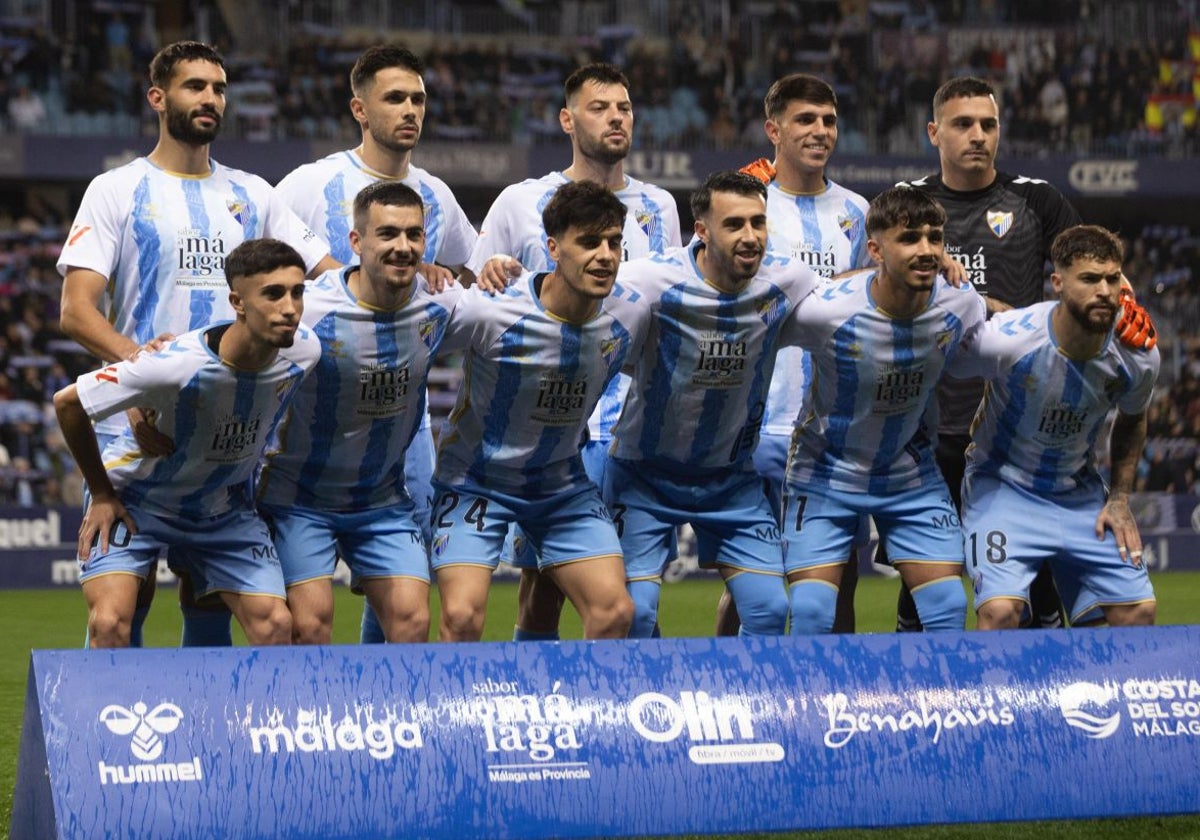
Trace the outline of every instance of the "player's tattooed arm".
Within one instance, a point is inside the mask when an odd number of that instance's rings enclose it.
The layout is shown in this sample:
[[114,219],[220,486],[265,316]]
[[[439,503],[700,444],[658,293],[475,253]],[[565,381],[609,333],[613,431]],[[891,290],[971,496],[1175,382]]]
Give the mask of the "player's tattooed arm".
[[1096,538],[1103,540],[1110,529],[1113,533],[1121,560],[1138,567],[1142,564],[1142,542],[1129,502],[1136,475],[1137,465],[1142,453],[1146,436],[1147,422],[1145,413],[1130,415],[1118,411],[1110,434],[1110,454],[1112,469],[1110,494],[1096,521]]

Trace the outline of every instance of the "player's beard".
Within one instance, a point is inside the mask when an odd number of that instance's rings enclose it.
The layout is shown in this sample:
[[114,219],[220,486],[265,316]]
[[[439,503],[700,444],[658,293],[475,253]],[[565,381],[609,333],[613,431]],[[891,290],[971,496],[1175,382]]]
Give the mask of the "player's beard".
[[622,147],[614,148],[605,144],[603,138],[595,139],[580,135],[579,140],[580,153],[585,157],[607,166],[611,166],[621,162],[628,156],[631,146],[628,137]]
[[1068,312],[1075,321],[1086,331],[1092,333],[1106,333],[1112,329],[1116,319],[1117,313],[1116,307],[1107,310],[1103,308],[1094,306],[1083,306],[1067,299],[1065,303]]
[[[221,124],[221,115],[211,109],[198,109],[194,112],[174,108],[168,104],[166,118],[166,125],[169,135],[177,141],[194,146],[201,146],[209,144],[218,136]],[[215,121],[213,127],[209,129],[199,128],[193,122],[194,117],[201,114],[211,116]]]
[[421,128],[419,124],[414,124],[417,130],[414,139],[410,142],[398,140],[389,133],[372,125],[368,129],[374,142],[380,147],[394,153],[403,153],[413,151],[420,138]]

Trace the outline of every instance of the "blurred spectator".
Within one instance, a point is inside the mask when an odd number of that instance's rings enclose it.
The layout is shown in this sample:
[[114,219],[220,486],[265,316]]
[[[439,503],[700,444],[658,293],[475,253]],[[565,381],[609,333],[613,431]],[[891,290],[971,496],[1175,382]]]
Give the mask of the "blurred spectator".
[[17,88],[16,94],[9,99],[7,105],[7,112],[12,125],[17,131],[25,133],[38,133],[45,130],[47,122],[47,111],[41,96],[26,85],[22,85]]

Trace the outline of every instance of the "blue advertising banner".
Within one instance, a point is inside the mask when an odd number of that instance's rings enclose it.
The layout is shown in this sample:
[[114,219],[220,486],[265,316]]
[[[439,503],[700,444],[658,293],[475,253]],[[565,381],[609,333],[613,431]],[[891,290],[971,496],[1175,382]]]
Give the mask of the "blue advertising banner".
[[12,837],[447,838],[577,837],[730,832],[1177,813],[1200,811],[1200,627],[1113,630],[583,642],[207,650],[41,651],[33,653]]

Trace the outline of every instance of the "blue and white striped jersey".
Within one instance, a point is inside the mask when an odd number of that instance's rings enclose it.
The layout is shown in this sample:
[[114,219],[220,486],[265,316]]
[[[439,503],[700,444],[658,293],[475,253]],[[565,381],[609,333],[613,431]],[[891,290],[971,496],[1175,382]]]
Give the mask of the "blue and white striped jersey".
[[110,479],[124,501],[163,515],[197,520],[253,506],[252,485],[255,470],[301,380],[318,363],[320,342],[303,326],[296,332],[293,346],[279,350],[274,361],[261,370],[241,371],[223,362],[208,345],[207,333],[221,324],[181,335],[160,352],[140,354],[134,361],[124,361],[81,376],[76,382],[81,403],[91,418],[100,419],[136,406],[157,411],[157,429],[174,440],[174,453],[160,457],[145,457],[128,427],[106,447],[103,456]]
[[[570,181],[557,170],[537,179],[529,179],[508,187],[497,197],[483,223],[476,249],[467,266],[477,273],[491,256],[501,252],[514,257],[529,271],[552,271],[555,265],[549,254],[541,217],[542,211],[559,187]],[[679,216],[676,202],[668,191],[632,178],[626,178],[626,187],[614,193],[628,209],[623,232],[623,261],[656,254],[681,245]],[[589,423],[590,439],[599,442],[608,442],[625,400],[628,382],[622,374],[610,384]]]
[[594,317],[582,324],[567,323],[545,309],[536,295],[540,274],[525,273],[502,294],[493,298],[473,287],[462,294],[443,342],[443,351],[464,351],[464,374],[455,407],[447,421],[439,449],[435,480],[451,486],[469,481],[522,499],[549,496],[588,481],[580,454],[587,421],[609,381],[636,353],[646,334],[650,312],[646,298],[619,281]]
[[[244,240],[267,237],[285,241],[299,251],[309,272],[329,253],[326,242],[306,227],[262,178],[211,161],[211,173],[205,177],[183,176],[164,171],[141,157],[95,178],[88,187],[58,261],[58,269],[64,276],[72,266],[91,270],[109,279],[100,307],[117,332],[142,344],[163,333],[177,335],[234,317],[224,272],[225,256]],[[99,427],[102,432],[118,435],[126,425],[123,418],[115,418]]]
[[[345,265],[357,264],[360,260],[350,247],[349,233],[353,226],[353,203],[359,191],[372,184],[389,179],[366,166],[353,150],[345,150],[299,167],[280,180],[277,190],[291,208],[309,227],[323,235],[329,243],[333,257]],[[459,266],[465,264],[475,245],[477,234],[446,183],[423,169],[410,164],[407,176],[399,180],[419,194],[424,204],[424,219],[426,238],[425,261],[450,266]]]
[[788,326],[786,338],[813,353],[814,374],[793,437],[787,472],[788,483],[827,485],[836,490],[882,494],[919,487],[939,473],[932,454],[936,435],[936,400],[931,398],[949,360],[961,351],[962,342],[980,329],[986,317],[983,299],[969,286],[958,290],[938,277],[925,310],[913,318],[896,318],[877,307],[870,289],[877,271],[866,270],[822,286],[799,307]]
[[1055,339],[1050,317],[1058,303],[1051,301],[995,315],[951,366],[952,374],[985,378],[985,397],[974,424],[967,471],[993,475],[1036,492],[1045,493],[1073,490],[1083,478],[1096,476],[1095,446],[1104,418],[1113,407],[1128,415],[1142,414],[1149,404],[1161,361],[1157,348],[1148,352],[1129,349],[1110,335],[1099,355],[1081,361],[1067,357]]
[[401,499],[404,489],[404,455],[424,415],[426,382],[431,359],[437,351],[461,288],[455,285],[438,295],[427,292],[424,280],[418,274],[410,300],[397,311],[375,310],[355,298],[345,283],[349,268],[324,273],[306,289],[303,321],[320,341],[322,358],[300,388],[282,430],[277,450],[271,453],[262,471],[258,498],[265,503],[337,511],[356,511],[390,505]]
[[[867,237],[865,223],[868,202],[861,196],[827,179],[825,191],[817,195],[793,195],[772,182],[768,187],[767,210],[768,234],[768,250],[802,261],[823,279],[869,265],[871,261],[866,248]],[[811,373],[811,360],[802,349],[785,346],[779,351],[769,389],[763,431],[770,434],[790,435],[800,410]]]
[[758,274],[738,293],[723,293],[703,277],[694,259],[699,240],[687,246],[623,265],[619,275],[621,282],[650,298],[654,313],[648,338],[636,360],[626,406],[617,425],[613,453],[619,458],[646,462],[669,470],[692,473],[705,469],[727,469],[747,462],[757,442],[769,383],[782,328],[797,305],[817,285],[818,277],[801,262],[767,253]]

